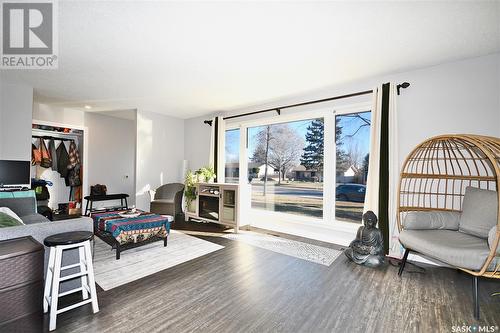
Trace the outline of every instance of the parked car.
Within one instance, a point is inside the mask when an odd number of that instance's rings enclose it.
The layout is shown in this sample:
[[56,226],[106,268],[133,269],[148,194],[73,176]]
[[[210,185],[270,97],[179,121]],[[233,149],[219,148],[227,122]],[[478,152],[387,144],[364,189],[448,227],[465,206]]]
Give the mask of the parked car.
[[366,190],[366,186],[361,184],[340,184],[342,185],[337,185],[336,190],[336,199],[339,201],[364,202],[365,198]]

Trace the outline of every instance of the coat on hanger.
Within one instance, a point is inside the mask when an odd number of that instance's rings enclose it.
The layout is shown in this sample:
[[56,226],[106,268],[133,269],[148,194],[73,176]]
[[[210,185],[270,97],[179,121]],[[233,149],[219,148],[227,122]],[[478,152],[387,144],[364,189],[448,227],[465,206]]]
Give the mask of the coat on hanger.
[[64,143],[63,141],[56,150],[57,162],[57,171],[60,173],[61,177],[65,178],[67,184],[65,185],[69,185],[68,182],[67,178],[68,174],[69,156]]

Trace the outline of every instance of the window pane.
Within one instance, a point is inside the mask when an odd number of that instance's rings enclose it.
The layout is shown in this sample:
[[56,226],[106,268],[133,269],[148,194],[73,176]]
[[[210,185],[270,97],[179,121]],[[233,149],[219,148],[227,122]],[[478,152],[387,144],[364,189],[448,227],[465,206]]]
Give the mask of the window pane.
[[368,171],[371,117],[371,111],[340,115],[336,116],[336,132],[335,136],[336,148],[336,192],[335,215],[337,220],[356,223],[361,223],[366,189],[366,182]]
[[225,134],[225,182],[230,183],[238,183],[239,179],[239,152],[240,132],[239,128],[232,130],[227,130]]
[[323,217],[323,186],[324,134],[324,122],[322,118],[316,119],[253,127],[248,129],[248,169],[249,181],[252,186],[252,208],[319,218]]

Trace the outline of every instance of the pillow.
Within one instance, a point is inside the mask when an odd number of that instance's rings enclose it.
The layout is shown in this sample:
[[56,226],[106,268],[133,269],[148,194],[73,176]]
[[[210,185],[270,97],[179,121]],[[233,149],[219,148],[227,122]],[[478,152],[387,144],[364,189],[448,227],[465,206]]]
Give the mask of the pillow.
[[[496,238],[496,236],[497,226],[495,226],[491,228],[488,235],[488,242],[490,250],[493,249],[494,242]],[[499,256],[500,254],[500,241],[498,246],[497,247],[496,252]]]
[[5,213],[1,212],[0,213],[0,228],[7,227],[22,225],[23,225],[23,223],[18,221],[17,219]]
[[472,187],[467,187],[464,196],[459,230],[465,233],[487,239],[490,229],[498,223],[497,219],[498,199],[496,191],[485,190]]
[[461,214],[460,212],[434,211],[410,211],[404,219],[403,224],[404,228],[408,230],[436,230],[438,229],[455,230],[455,231],[459,229],[459,223]]
[[0,207],[0,212],[1,212],[10,216],[14,218],[20,222],[21,224],[25,224],[24,223],[20,217],[14,212],[9,208],[7,207]]

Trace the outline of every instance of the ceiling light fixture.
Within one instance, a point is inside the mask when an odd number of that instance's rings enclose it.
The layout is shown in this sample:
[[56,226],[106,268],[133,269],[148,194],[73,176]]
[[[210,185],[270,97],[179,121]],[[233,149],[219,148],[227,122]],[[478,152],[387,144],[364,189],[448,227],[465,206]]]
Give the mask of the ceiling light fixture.
[[92,109],[92,106],[88,105],[85,105],[84,108],[88,110]]

